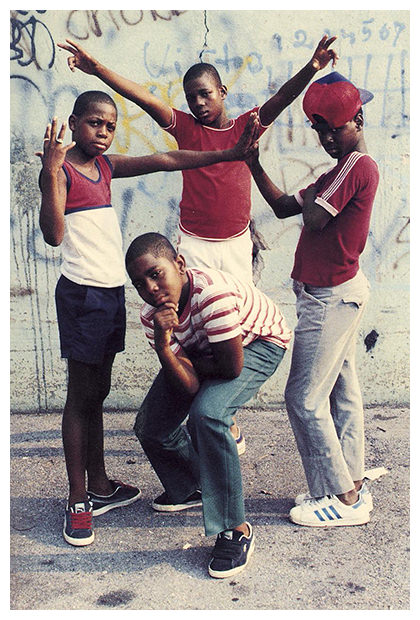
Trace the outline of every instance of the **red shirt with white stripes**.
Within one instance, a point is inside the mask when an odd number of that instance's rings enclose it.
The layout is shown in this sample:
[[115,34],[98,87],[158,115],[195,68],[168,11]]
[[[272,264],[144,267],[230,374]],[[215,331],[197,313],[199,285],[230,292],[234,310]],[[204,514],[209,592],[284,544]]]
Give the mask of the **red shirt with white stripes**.
[[[378,165],[369,155],[354,151],[342,158],[336,166],[319,177],[311,186],[317,189],[315,202],[329,212],[334,218],[320,231],[312,231],[304,226],[296,249],[294,265],[291,276],[295,280],[314,286],[325,287],[335,286],[354,278],[359,268],[359,257],[364,249],[369,231],[371,213],[379,179]],[[305,188],[294,195],[302,207]]]
[[[262,339],[273,343],[280,347],[287,349],[292,335],[281,312],[273,301],[254,286],[240,281],[230,274],[216,270],[207,270],[187,269],[190,288],[188,301],[179,319],[179,325],[173,332],[170,346],[175,355],[182,349],[187,353],[211,354],[210,344],[228,340],[241,334],[244,347],[257,339]],[[155,349],[154,338],[153,318],[156,308],[146,303],[141,308],[141,320],[148,341]]]

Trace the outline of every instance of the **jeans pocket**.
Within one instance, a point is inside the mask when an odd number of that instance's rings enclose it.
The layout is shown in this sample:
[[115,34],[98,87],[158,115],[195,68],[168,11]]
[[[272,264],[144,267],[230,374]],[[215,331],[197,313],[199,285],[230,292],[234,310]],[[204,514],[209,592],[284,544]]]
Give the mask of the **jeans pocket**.
[[[311,302],[324,308],[327,304],[327,301],[322,300],[322,294],[321,296],[317,296],[314,292],[308,292],[308,290],[304,286],[301,291],[301,293],[302,297],[310,302]],[[329,294],[326,299],[327,299],[332,296],[330,294]]]
[[357,307],[359,309],[363,308],[364,305],[366,300],[362,295],[354,294],[352,295],[347,295],[342,297],[342,302],[345,304],[353,305]]

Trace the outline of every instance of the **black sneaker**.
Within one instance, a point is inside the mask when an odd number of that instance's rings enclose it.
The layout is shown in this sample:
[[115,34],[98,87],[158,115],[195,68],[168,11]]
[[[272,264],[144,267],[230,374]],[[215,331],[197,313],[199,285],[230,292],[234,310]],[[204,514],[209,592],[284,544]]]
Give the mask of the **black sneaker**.
[[64,539],[70,544],[76,546],[83,546],[91,544],[94,540],[94,533],[92,527],[92,502],[88,501],[83,502],[78,502],[70,506],[67,505],[65,512],[65,516],[63,532]]
[[198,490],[183,501],[179,503],[175,504],[170,501],[166,492],[165,492],[155,499],[152,504],[152,508],[157,511],[166,512],[180,511],[185,510],[189,508],[198,507],[202,506],[202,495],[200,490]]
[[210,576],[216,578],[226,578],[237,574],[243,570],[247,565],[254,549],[254,538],[252,526],[247,522],[250,532],[248,537],[240,531],[234,530],[229,530],[219,533],[212,554],[208,569]]
[[89,491],[88,490],[88,495],[93,505],[93,515],[96,516],[103,514],[112,509],[129,505],[133,503],[139,499],[141,495],[141,491],[136,487],[117,481],[111,480],[111,482],[115,488],[112,494],[106,496],[98,495]]

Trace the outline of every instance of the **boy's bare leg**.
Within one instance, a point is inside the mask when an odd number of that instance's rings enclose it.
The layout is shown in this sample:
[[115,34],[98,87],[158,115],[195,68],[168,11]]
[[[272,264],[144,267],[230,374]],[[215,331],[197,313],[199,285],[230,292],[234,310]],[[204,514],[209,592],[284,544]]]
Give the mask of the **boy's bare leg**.
[[63,414],[62,427],[62,436],[69,483],[69,505],[87,500],[86,483],[86,470],[90,470],[90,482],[94,481],[101,485],[101,490],[112,493],[112,486],[106,477],[103,453],[103,435],[102,406],[105,396],[102,368],[97,366],[69,360],[68,367],[69,374],[67,399]]
[[114,489],[107,476],[105,468],[104,455],[103,405],[103,403],[110,391],[112,367],[116,355],[106,357],[103,364],[100,369],[99,382],[99,391],[100,401],[96,410],[92,411],[89,421],[89,449],[87,455],[87,462],[86,466],[87,474],[87,489],[99,495],[108,495],[114,491]]

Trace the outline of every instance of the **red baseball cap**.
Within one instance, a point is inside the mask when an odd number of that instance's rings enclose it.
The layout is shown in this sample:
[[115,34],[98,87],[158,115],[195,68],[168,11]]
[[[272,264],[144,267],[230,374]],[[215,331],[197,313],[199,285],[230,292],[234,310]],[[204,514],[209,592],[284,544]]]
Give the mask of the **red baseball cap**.
[[312,123],[316,122],[313,115],[319,115],[327,122],[330,127],[336,128],[342,126],[353,118],[362,106],[373,98],[373,94],[365,89],[360,89],[355,86],[347,79],[337,72],[331,72],[330,74],[312,83],[305,94],[303,101],[303,108],[306,115]]

